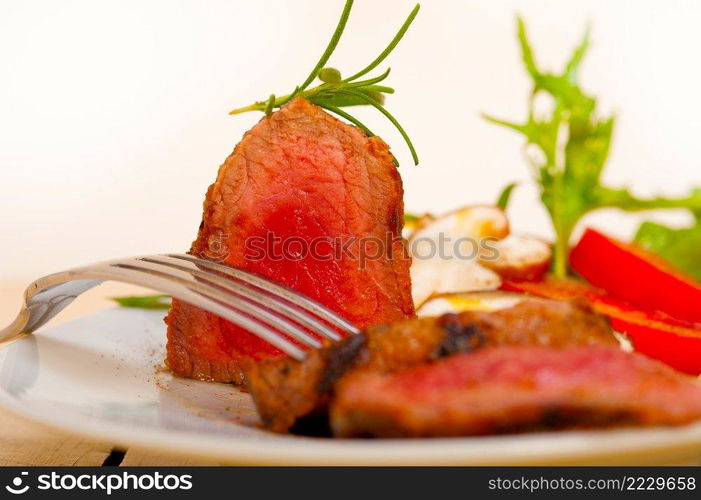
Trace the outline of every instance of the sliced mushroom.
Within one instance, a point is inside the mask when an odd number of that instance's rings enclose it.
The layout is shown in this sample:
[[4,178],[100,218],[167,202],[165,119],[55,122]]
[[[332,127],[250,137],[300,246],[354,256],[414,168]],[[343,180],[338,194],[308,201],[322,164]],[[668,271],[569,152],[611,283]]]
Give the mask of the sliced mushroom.
[[414,233],[435,219],[433,215],[429,213],[425,213],[418,216],[413,216],[405,215],[404,226],[402,232],[402,236],[407,239],[411,238]]
[[479,292],[446,294],[436,295],[427,300],[417,311],[418,316],[437,316],[448,313],[457,313],[469,310],[490,311],[512,307],[526,298],[524,294],[500,291],[495,291],[491,292]]
[[497,290],[501,285],[501,279],[496,273],[482,266],[477,261],[441,260],[431,260],[412,264],[411,270],[412,288],[412,294],[415,304],[418,308],[430,297],[437,294],[441,294],[487,290]]
[[[453,243],[459,239],[471,238],[480,239],[489,238],[504,239],[509,233],[509,224],[505,213],[500,209],[494,206],[482,205],[477,205],[462,208],[436,218],[420,218],[421,223],[409,238],[410,252],[425,250],[423,241],[438,241],[442,234],[444,240],[449,237]],[[410,248],[415,244],[417,248]]]
[[538,280],[545,274],[549,267],[552,255],[551,246],[545,242],[535,237],[515,235],[510,235],[505,238],[491,243],[489,252],[483,252],[480,256],[480,263],[498,274],[504,279]]
[[435,294],[497,289],[502,283],[498,275],[480,264],[482,254],[491,252],[489,246],[509,234],[508,220],[502,210],[492,206],[472,206],[460,209],[426,222],[414,232],[409,240],[409,250],[413,259],[411,271],[413,299],[417,308],[431,296]]

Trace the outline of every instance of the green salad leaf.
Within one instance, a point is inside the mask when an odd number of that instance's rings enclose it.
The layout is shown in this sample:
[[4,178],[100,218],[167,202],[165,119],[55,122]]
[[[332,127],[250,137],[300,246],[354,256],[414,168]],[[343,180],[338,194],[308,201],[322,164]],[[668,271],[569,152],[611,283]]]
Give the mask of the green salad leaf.
[[701,214],[697,214],[695,224],[689,227],[675,229],[653,222],[648,221],[641,224],[635,236],[634,242],[659,256],[681,271],[701,282]]
[[[580,219],[588,212],[602,208],[616,208],[628,211],[680,208],[701,211],[701,190],[694,190],[689,196],[678,198],[659,197],[647,199],[638,198],[627,189],[609,187],[602,184],[601,176],[609,154],[615,121],[615,116],[603,116],[597,110],[597,100],[583,91],[578,82],[580,66],[590,42],[589,28],[562,71],[558,73],[546,72],[539,68],[527,37],[524,20],[519,17],[517,34],[525,67],[534,84],[529,97],[529,111],[525,123],[511,122],[489,116],[484,117],[493,123],[507,127],[523,135],[529,148],[527,159],[539,187],[541,200],[550,216],[555,235],[553,271],[558,277],[568,274],[568,257],[571,235]],[[535,111],[535,98],[542,95],[548,96],[552,106],[550,111],[544,113]]]

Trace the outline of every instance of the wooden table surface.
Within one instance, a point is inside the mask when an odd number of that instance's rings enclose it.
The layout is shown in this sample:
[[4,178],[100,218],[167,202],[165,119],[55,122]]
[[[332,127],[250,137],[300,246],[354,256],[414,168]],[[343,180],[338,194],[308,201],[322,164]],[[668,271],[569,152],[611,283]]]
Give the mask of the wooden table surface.
[[[169,456],[135,448],[124,450],[116,449],[112,443],[89,440],[31,422],[0,408],[0,466],[66,466],[75,465],[98,466],[105,464],[128,466],[171,465],[214,465],[200,460],[194,461],[182,456]],[[128,285],[116,283],[105,283],[79,298],[48,325],[57,324],[112,305],[107,297],[136,293],[151,293],[146,290]],[[19,309],[23,290],[32,279],[16,280],[0,283],[0,322],[3,326],[11,321]]]

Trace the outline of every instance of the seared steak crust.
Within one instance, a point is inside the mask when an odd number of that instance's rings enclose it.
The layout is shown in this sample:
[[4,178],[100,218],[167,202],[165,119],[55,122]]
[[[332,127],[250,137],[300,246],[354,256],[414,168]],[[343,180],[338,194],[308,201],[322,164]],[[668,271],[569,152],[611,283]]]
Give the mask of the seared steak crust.
[[[201,227],[189,253],[199,257],[212,259],[268,277],[300,291],[326,305],[361,328],[414,316],[414,309],[410,291],[409,259],[400,236],[403,223],[402,183],[387,145],[377,137],[369,138],[357,128],[343,123],[303,99],[295,99],[277,112],[263,119],[248,132],[219,170],[218,177],[207,193]],[[282,355],[279,351],[251,334],[193,306],[175,300],[167,319],[168,329],[167,364],[175,374],[193,378],[240,383],[243,379],[243,368],[255,361]]]
[[308,358],[302,363],[289,359],[264,360],[246,371],[247,384],[266,427],[279,433],[289,430],[298,418],[324,410],[334,383],[349,371],[368,371],[384,373],[399,372],[436,359],[462,352],[468,352],[486,345],[531,344],[559,348],[577,345],[600,344],[618,345],[606,320],[595,314],[584,302],[568,302],[539,299],[528,299],[510,308],[491,312],[472,311],[435,317],[407,319],[388,325],[368,328],[361,334],[321,350],[310,352]]
[[504,345],[482,349],[472,354],[461,354],[396,374],[360,371],[348,375],[337,384],[330,408],[330,421],[334,435],[342,437],[427,437],[477,435],[545,429],[603,427],[613,425],[683,425],[701,417],[701,386],[667,366],[638,354],[624,352],[616,347],[602,346],[572,347],[558,350],[544,347]]

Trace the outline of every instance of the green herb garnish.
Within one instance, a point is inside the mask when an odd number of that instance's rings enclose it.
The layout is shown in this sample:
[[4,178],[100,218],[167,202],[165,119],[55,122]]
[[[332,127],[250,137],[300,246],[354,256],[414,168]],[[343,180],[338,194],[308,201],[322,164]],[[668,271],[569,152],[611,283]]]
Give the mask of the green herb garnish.
[[514,189],[519,183],[513,182],[504,187],[497,199],[496,206],[502,210],[506,210],[508,206],[512,193]]
[[150,309],[169,309],[171,306],[171,299],[170,295],[158,294],[159,295],[136,296],[112,297],[111,299],[123,307]]
[[[534,155],[526,155],[540,189],[541,199],[551,218],[555,234],[553,272],[560,277],[567,275],[569,244],[573,230],[582,216],[591,211],[602,208],[616,208],[628,211],[680,208],[701,211],[701,190],[695,190],[688,197],[639,199],[628,190],[608,187],[601,183],[601,176],[609,152],[614,124],[614,116],[598,116],[596,99],[584,93],[578,83],[578,71],[589,44],[589,29],[560,74],[541,71],[538,67],[531,47],[527,39],[524,21],[518,17],[518,34],[524,65],[533,82],[533,88],[529,98],[529,113],[526,123],[515,123],[485,116],[491,122],[508,127],[524,135],[528,145],[535,146]],[[541,114],[534,111],[534,99],[542,93],[551,97],[553,106],[549,113]]]
[[653,222],[643,222],[639,228],[634,239],[635,243],[664,259],[681,271],[701,282],[701,213],[697,213],[695,224],[689,227],[675,229]]
[[412,213],[406,212],[404,214],[404,219],[405,223],[411,223],[418,222],[421,218],[421,216]]
[[[360,128],[370,137],[375,135],[367,126],[341,108],[360,105],[369,105],[375,108],[387,118],[397,129],[407,144],[415,164],[419,162],[415,149],[407,133],[394,116],[383,107],[385,94],[394,94],[394,89],[380,84],[389,76],[390,68],[378,76],[361,80],[361,78],[381,64],[394,49],[403,37],[419,11],[420,5],[415,6],[397,33],[384,50],[369,64],[361,70],[349,77],[343,79],[340,70],[325,66],[336,47],[344,30],[353,4],[353,0],[346,0],[339,22],[323,54],[303,83],[296,87],[290,94],[278,97],[273,94],[266,99],[241,108],[233,109],[229,114],[237,114],[252,111],[261,111],[269,115],[275,108],[279,108],[296,97],[301,97],[325,109],[342,117]],[[308,88],[317,77],[322,83],[314,87]]]

